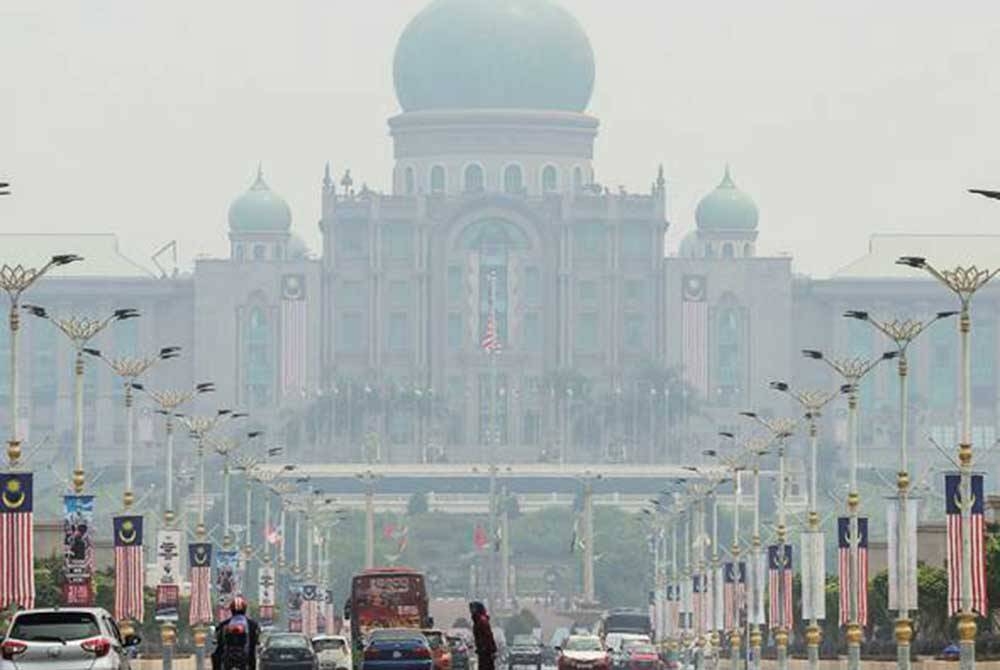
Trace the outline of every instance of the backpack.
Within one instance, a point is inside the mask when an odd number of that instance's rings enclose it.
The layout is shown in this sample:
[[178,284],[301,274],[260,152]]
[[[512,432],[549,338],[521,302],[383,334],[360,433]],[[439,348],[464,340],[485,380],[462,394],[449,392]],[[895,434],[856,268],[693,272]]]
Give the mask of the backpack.
[[244,614],[238,614],[231,617],[226,623],[223,631],[222,640],[223,651],[222,655],[223,663],[223,670],[243,670],[249,667],[250,651],[250,622]]

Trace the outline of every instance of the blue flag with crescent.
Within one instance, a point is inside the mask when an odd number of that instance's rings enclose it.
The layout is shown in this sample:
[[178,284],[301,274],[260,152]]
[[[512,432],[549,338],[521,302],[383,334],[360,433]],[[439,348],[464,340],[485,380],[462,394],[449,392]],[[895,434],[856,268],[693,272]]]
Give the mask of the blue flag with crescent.
[[113,518],[114,541],[114,547],[142,546],[143,542],[143,517],[136,515],[129,515],[125,516],[117,516]]
[[33,478],[31,473],[11,472],[0,473],[0,513],[29,513],[33,511]]
[[[837,525],[838,529],[838,549],[848,549],[851,543],[850,532],[850,517],[839,517]],[[868,549],[868,517],[860,517],[857,519],[858,527],[858,548]]]
[[209,567],[212,565],[212,545],[209,543],[191,543],[189,546],[189,568]]
[[[960,506],[961,496],[961,478],[959,474],[946,474],[945,479],[946,515],[961,514]],[[972,506],[970,514],[984,514],[983,478],[982,474],[972,474],[971,479]]]

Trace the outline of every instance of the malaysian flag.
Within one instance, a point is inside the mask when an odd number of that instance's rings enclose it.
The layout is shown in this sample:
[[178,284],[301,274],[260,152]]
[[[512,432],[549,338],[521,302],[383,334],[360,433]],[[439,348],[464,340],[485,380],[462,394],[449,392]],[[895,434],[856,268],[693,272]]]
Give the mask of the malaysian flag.
[[334,597],[331,588],[324,591],[323,609],[325,621],[325,629],[323,632],[327,635],[336,635],[335,624]]
[[281,277],[281,388],[284,395],[298,393],[307,386],[306,372],[307,368],[307,306],[304,274],[289,274]]
[[741,614],[745,599],[746,585],[746,564],[742,562],[726,562],[724,566],[724,585],[723,600],[725,612],[724,628],[730,630],[738,628],[741,624]]
[[708,388],[708,316],[707,281],[705,276],[697,275],[685,275],[682,279],[681,293],[682,307],[682,349],[684,378],[686,382],[703,394],[707,394]]
[[319,598],[318,586],[316,584],[309,583],[302,585],[302,632],[311,637],[315,636],[318,632]]
[[189,573],[191,584],[191,594],[189,616],[189,623],[192,625],[212,622],[212,604],[211,595],[212,547],[210,543],[190,543],[189,548]]
[[768,545],[769,589],[769,617],[773,626],[791,630],[793,621],[792,616],[792,577],[793,573],[792,556],[792,545],[786,544],[780,547],[776,545]]
[[680,602],[679,584],[673,583],[666,586],[666,605],[665,628],[666,635],[670,637],[674,636],[677,632],[679,628]]
[[692,575],[692,611],[693,619],[692,624],[696,634],[701,635],[704,631],[703,624],[705,587],[703,576],[699,574]]
[[491,300],[487,318],[481,341],[481,348],[488,353],[495,353],[499,351],[501,347],[497,327],[495,311]]
[[[947,527],[948,608],[949,617],[962,610],[961,583],[962,561],[962,522],[961,511],[963,504],[961,493],[961,478],[959,474],[947,474],[945,480]],[[971,609],[984,616],[988,615],[984,558],[984,490],[983,475],[973,474],[971,478],[971,490],[972,500],[964,503],[971,506],[970,527],[972,600]]]
[[142,621],[144,617],[144,605],[143,601],[144,585],[143,517],[136,515],[113,517],[115,576],[115,616],[118,621],[129,620]]
[[[840,623],[843,627],[850,622],[850,601],[849,597],[850,571],[850,549],[852,542],[849,517],[839,517],[838,522],[838,564]],[[867,625],[868,605],[867,585],[868,581],[868,519],[860,516],[857,520],[857,558],[858,592],[857,596],[858,612],[858,623],[863,627]]]
[[0,610],[12,605],[21,608],[29,609],[34,607],[35,593],[33,558],[33,478],[31,473],[0,473]]

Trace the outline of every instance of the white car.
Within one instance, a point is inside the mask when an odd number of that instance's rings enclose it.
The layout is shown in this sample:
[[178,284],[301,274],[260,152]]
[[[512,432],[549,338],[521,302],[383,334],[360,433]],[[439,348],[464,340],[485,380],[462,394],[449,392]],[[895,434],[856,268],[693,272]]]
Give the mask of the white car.
[[335,635],[320,635],[312,638],[313,649],[317,655],[320,670],[350,670],[352,666],[352,655],[350,643],[345,636]]
[[57,609],[37,609],[18,612],[14,615],[6,636],[0,646],[0,670],[130,670],[128,649],[139,644],[140,638],[133,636],[123,638],[113,618],[106,610],[99,608],[61,608]]

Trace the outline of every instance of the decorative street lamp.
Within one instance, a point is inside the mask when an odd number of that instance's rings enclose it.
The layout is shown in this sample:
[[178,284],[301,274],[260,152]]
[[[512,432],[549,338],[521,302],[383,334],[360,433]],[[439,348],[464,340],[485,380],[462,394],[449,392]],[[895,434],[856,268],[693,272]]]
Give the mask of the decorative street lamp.
[[[810,441],[810,471],[808,531],[803,533],[801,567],[803,576],[802,591],[803,618],[809,620],[806,636],[808,661],[810,670],[816,670],[819,665],[819,648],[821,637],[820,621],[825,619],[825,568],[824,541],[817,506],[818,424],[823,409],[839,395],[837,391],[811,390],[798,391],[791,388],[787,382],[776,381],[769,384],[772,389],[786,394],[805,409],[805,418],[808,424]],[[847,392],[848,386],[843,386],[839,392]]]
[[778,513],[777,538],[777,551],[781,573],[778,578],[777,611],[779,616],[777,621],[771,621],[774,629],[778,666],[779,670],[787,670],[788,666],[787,646],[791,621],[786,619],[787,614],[785,606],[786,598],[784,572],[792,567],[785,564],[785,543],[787,534],[785,500],[785,441],[792,436],[796,427],[796,422],[789,419],[767,419],[754,412],[746,411],[739,414],[754,421],[766,429],[771,435],[773,442],[777,444],[779,461],[779,470],[777,503]]
[[62,333],[69,339],[75,350],[74,372],[75,388],[75,457],[72,481],[73,492],[78,496],[83,492],[85,481],[83,465],[83,403],[84,351],[88,343],[114,321],[122,321],[138,317],[140,312],[131,308],[118,309],[102,319],[85,316],[56,317],[49,314],[45,308],[35,305],[24,305],[26,309],[34,316],[50,321]]
[[[910,602],[911,593],[916,597],[916,574],[910,571],[909,546],[909,487],[910,483],[908,461],[908,361],[907,354],[909,346],[935,322],[956,315],[955,311],[939,312],[928,321],[905,319],[879,320],[866,311],[853,310],[845,312],[845,317],[855,319],[869,324],[896,345],[899,388],[900,433],[899,468],[897,475],[897,500],[896,565],[895,602],[890,602],[889,607],[897,609],[898,614],[895,629],[895,636],[897,643],[897,667],[901,670],[910,670],[910,643],[912,639],[912,626],[909,612],[917,606],[916,600]],[[918,548],[915,543],[911,550],[916,552]]]
[[[19,264],[14,266],[7,264],[0,265],[0,288],[7,293],[10,304],[9,315],[10,349],[9,406],[9,436],[7,450],[8,461],[11,468],[17,468],[22,453],[18,422],[19,410],[19,376],[18,365],[21,298],[24,292],[51,269],[82,260],[82,257],[74,254],[53,255],[48,262],[39,268],[25,267]],[[1,192],[7,184],[0,184]]]
[[857,481],[858,458],[857,429],[858,397],[862,380],[883,361],[897,358],[898,352],[890,351],[874,358],[857,357],[829,358],[818,350],[803,350],[803,355],[808,358],[823,361],[844,380],[848,401],[849,491],[847,501],[849,518],[848,603],[848,620],[846,633],[848,657],[848,670],[860,670],[860,648],[862,629],[859,620],[859,601],[860,589],[867,586],[860,584],[860,570],[858,546],[859,538],[858,523],[860,500]]
[[958,615],[958,634],[960,646],[960,670],[972,670],[975,666],[976,616],[972,608],[972,603],[971,494],[973,459],[971,428],[971,358],[970,354],[971,316],[971,303],[974,295],[999,273],[1000,269],[982,269],[975,266],[957,266],[951,269],[939,270],[922,257],[903,256],[896,263],[925,271],[955,294],[959,301],[959,330],[961,365],[962,415],[962,432],[958,452],[960,471],[961,557],[961,609]]
[[177,358],[180,354],[181,347],[172,346],[162,348],[153,356],[108,358],[104,356],[100,350],[92,348],[83,348],[83,352],[104,361],[123,382],[126,417],[126,453],[125,484],[123,498],[123,509],[128,512],[134,502],[133,479],[134,451],[134,390],[137,379],[144,374],[159,361]]
[[359,473],[355,476],[365,485],[365,565],[366,569],[370,569],[374,567],[374,534],[375,530],[374,511],[374,495],[375,481],[378,479],[379,475],[370,469],[364,472]]
[[198,523],[196,527],[196,535],[199,541],[204,541],[207,534],[207,529],[205,523],[206,499],[205,464],[205,444],[213,432],[226,422],[246,417],[247,413],[234,412],[228,409],[221,409],[212,415],[183,416],[178,415],[183,425],[188,428],[190,436],[196,443],[196,454],[198,462]]

